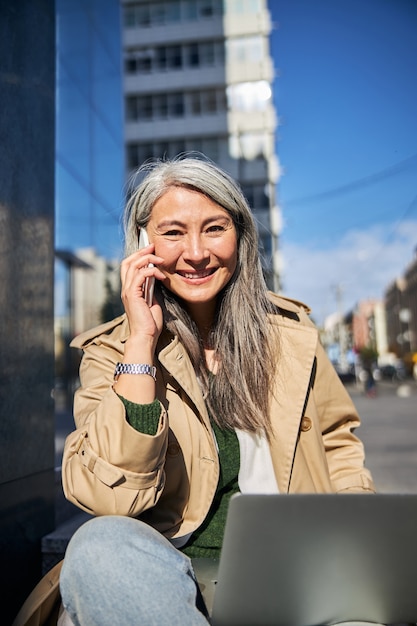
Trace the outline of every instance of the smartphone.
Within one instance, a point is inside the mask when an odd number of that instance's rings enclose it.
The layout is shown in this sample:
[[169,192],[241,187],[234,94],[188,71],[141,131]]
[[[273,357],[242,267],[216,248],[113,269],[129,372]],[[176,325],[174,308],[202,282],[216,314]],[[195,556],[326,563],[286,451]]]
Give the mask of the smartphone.
[[[152,306],[154,289],[154,284],[155,280],[154,277],[149,277],[145,279],[144,292],[144,298],[149,307]],[[140,228],[139,235],[139,250],[149,245],[149,241],[147,233],[145,228]],[[149,264],[149,266],[153,266],[153,264]]]

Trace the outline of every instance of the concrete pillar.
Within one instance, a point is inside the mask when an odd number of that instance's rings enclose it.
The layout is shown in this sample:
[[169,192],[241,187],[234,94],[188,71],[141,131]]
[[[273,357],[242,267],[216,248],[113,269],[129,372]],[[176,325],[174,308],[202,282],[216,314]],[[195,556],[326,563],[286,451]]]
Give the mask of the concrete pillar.
[[54,371],[53,302],[54,195],[55,9],[53,0],[0,0],[0,339],[0,585],[2,601],[2,624],[10,624],[22,602],[41,577],[41,538],[54,528],[54,410],[52,395]]

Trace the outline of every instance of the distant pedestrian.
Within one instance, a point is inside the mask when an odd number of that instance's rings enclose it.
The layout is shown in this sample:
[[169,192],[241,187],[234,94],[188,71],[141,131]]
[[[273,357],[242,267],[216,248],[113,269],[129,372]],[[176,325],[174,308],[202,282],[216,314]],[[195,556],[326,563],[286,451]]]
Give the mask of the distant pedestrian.
[[376,397],[377,391],[376,382],[372,367],[367,367],[365,370],[366,375],[364,384],[365,388],[365,394],[369,397],[373,398]]

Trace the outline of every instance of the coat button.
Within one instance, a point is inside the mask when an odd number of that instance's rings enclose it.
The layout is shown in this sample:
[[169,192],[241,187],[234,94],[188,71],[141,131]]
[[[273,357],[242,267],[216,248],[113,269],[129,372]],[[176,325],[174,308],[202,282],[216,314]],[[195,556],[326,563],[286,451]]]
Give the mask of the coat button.
[[302,432],[306,432],[310,430],[312,427],[312,420],[308,417],[304,416],[302,419],[301,423],[301,427],[300,427]]
[[179,444],[175,442],[172,442],[168,444],[167,453],[170,456],[175,456],[179,454],[180,452],[180,448]]

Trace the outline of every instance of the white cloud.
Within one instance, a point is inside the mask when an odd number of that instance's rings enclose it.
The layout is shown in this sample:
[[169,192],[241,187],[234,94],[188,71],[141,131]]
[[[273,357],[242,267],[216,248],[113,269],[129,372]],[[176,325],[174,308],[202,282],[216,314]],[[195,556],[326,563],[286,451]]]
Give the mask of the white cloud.
[[325,317],[338,309],[336,294],[336,286],[341,288],[341,302],[343,313],[351,310],[358,301],[370,298],[383,298],[385,290],[394,279],[402,275],[412,260],[417,243],[417,220],[408,220],[396,225],[376,224],[364,230],[349,230],[329,248],[319,249],[286,241],[284,232],[281,239],[281,249],[283,260],[283,294],[303,301],[312,308],[312,316],[320,324]]

